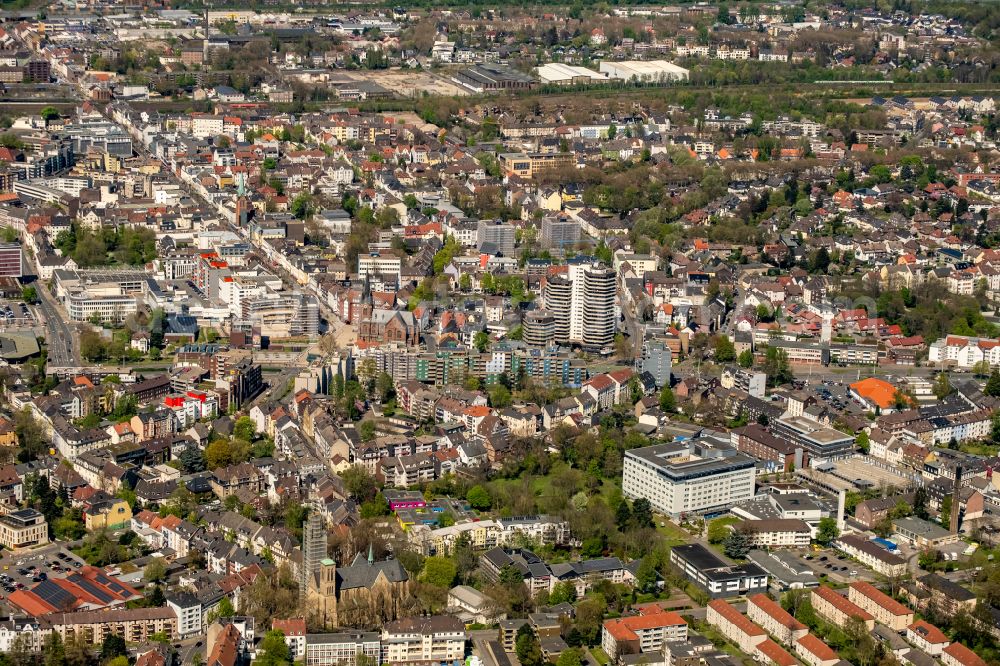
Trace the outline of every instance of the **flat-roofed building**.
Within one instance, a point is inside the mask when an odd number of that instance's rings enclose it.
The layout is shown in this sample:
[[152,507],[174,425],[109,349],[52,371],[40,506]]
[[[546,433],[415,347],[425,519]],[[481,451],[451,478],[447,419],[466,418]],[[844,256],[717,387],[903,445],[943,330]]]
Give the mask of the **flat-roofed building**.
[[919,548],[934,548],[959,542],[959,535],[936,524],[916,517],[906,517],[892,520],[894,534],[907,541],[913,546]]
[[762,550],[753,550],[748,555],[748,560],[758,566],[765,571],[769,578],[772,590],[776,592],[781,592],[791,589],[804,589],[818,586],[819,582],[812,568],[798,557],[792,553],[781,551],[770,552]]
[[609,78],[631,82],[652,83],[663,83],[688,80],[690,72],[686,69],[664,60],[653,60],[649,61],[600,62],[600,72],[606,74]]
[[381,663],[381,645],[379,633],[374,632],[345,632],[341,633],[317,634],[307,634],[306,641],[305,666],[332,666],[338,664],[353,664],[361,662],[375,664]]
[[750,457],[735,450],[725,439],[704,434],[686,442],[655,445],[626,451],[623,469],[623,494],[632,499],[647,498],[656,511],[678,519],[682,514],[714,512],[731,507],[735,503],[750,499],[754,494],[755,461]]
[[735,566],[725,562],[699,543],[677,546],[671,549],[669,562],[689,579],[703,589],[713,598],[724,598],[750,594],[766,591],[768,586],[768,574],[753,562]]
[[504,172],[510,175],[515,175],[525,178],[532,178],[556,170],[575,166],[574,154],[567,152],[554,152],[552,153],[501,153],[498,157],[499,165]]
[[171,641],[178,637],[177,617],[173,609],[166,607],[157,608],[115,609],[49,614],[46,618],[53,628],[64,640],[70,636],[82,636],[85,641],[92,645],[100,645],[110,635],[118,635],[130,643],[143,643],[153,640],[153,635],[162,633]]
[[456,617],[442,615],[404,618],[384,624],[381,637],[381,662],[398,666],[425,666],[431,664],[445,666],[449,665],[458,666],[464,658],[467,635],[464,623]]
[[608,75],[584,67],[571,65],[563,63],[547,63],[536,68],[536,72],[542,85],[582,85],[608,82]]
[[44,515],[35,509],[26,508],[4,515],[0,515],[0,544],[9,549],[16,549],[48,543],[48,526]]

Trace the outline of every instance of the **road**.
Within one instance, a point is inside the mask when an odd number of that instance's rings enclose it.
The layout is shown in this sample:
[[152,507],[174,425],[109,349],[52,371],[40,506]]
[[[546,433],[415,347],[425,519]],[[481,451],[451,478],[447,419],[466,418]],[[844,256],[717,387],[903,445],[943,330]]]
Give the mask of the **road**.
[[[229,219],[222,219],[228,229],[248,242],[260,263],[281,279],[285,286],[293,290],[309,291],[282,268],[268,259],[266,254],[255,239]],[[133,141],[133,147],[136,154],[160,161],[165,168],[164,174],[169,178],[171,182],[180,186],[186,194],[209,210],[216,210],[216,207],[208,202],[186,182],[174,176],[171,166],[151,153],[139,141]],[[325,321],[327,328],[327,332],[332,332],[339,341],[351,333],[351,328],[341,320],[335,311],[320,298],[316,298],[320,310],[321,327]]]
[[78,366],[82,365],[79,353],[79,345],[76,341],[76,334],[75,327],[69,323],[69,319],[49,291],[46,285],[38,280],[36,291],[39,297],[37,308],[42,317],[46,332],[46,341],[48,349],[48,364],[54,366]]
[[201,653],[201,664],[206,662],[206,653],[205,641],[206,639],[204,635],[199,635],[173,643],[173,646],[176,651],[179,663],[182,664],[193,664],[195,653]]

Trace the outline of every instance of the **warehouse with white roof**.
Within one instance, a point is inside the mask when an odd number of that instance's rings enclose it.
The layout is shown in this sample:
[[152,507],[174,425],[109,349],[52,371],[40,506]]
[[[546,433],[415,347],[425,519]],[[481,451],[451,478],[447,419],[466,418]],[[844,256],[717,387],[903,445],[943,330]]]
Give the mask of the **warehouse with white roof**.
[[674,81],[686,81],[689,77],[689,70],[663,60],[655,60],[651,61],[639,61],[601,62],[600,71],[612,79],[648,83],[662,83]]
[[608,75],[584,67],[569,65],[562,63],[548,63],[537,68],[537,74],[542,85],[575,85],[601,83],[608,80]]

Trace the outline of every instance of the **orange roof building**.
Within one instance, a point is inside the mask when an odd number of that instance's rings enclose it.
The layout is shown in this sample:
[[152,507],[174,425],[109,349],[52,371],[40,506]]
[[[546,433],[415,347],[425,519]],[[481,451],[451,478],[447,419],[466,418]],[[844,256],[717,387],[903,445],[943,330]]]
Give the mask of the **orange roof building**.
[[952,643],[943,650],[941,657],[942,663],[946,666],[986,666],[986,662],[969,648],[959,643]]
[[781,666],[797,666],[798,662],[795,658],[771,639],[767,639],[757,646],[756,654],[757,660],[766,665]]
[[812,590],[811,602],[818,615],[830,622],[839,626],[845,626],[849,620],[853,618],[860,619],[865,625],[869,631],[874,629],[874,619],[869,613],[829,587],[822,586]]
[[808,633],[793,644],[793,647],[795,651],[803,661],[811,666],[832,666],[840,661],[838,653],[831,648],[813,634]]
[[906,632],[906,639],[914,645],[931,655],[936,657],[942,655],[945,648],[949,646],[950,642],[946,635],[937,627],[923,620],[919,620],[908,626]]
[[859,607],[870,613],[878,622],[897,632],[901,632],[914,622],[914,614],[912,610],[867,582],[857,581],[850,585],[848,591],[848,598]]
[[715,599],[708,604],[706,619],[709,624],[718,628],[725,637],[739,646],[742,651],[748,654],[754,654],[758,645],[768,639],[765,631],[723,600]]
[[749,618],[786,645],[792,645],[795,641],[808,633],[808,628],[802,623],[796,619],[776,602],[764,594],[756,594],[747,599],[747,614]]
[[884,380],[873,377],[869,377],[849,385],[851,396],[867,408],[873,411],[877,409],[884,413],[891,411],[894,406],[897,390],[892,384]]
[[675,612],[663,610],[654,606],[639,609],[641,615],[606,620],[603,624],[602,633],[602,647],[613,660],[617,660],[620,655],[648,652],[658,652],[662,647],[664,642],[687,640],[688,626],[682,617]]

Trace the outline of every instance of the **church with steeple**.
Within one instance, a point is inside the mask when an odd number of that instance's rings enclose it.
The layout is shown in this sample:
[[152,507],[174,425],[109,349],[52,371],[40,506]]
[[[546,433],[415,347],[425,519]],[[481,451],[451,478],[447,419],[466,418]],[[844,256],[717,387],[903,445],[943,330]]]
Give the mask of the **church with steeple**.
[[347,626],[365,628],[374,628],[403,616],[409,596],[410,584],[408,574],[397,559],[375,560],[373,549],[370,545],[367,557],[359,552],[350,565],[338,568],[331,558],[323,558],[313,572],[307,572],[306,597],[311,612],[315,612],[320,623],[326,627]]

